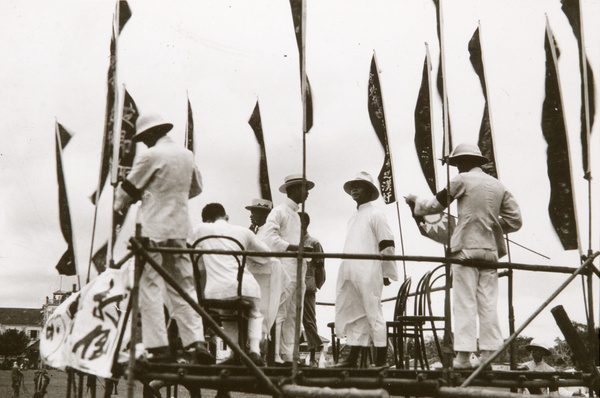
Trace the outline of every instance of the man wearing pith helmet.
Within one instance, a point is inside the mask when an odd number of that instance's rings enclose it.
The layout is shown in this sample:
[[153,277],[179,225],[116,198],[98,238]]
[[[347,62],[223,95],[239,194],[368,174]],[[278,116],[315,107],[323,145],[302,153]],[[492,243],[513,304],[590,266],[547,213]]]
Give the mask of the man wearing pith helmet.
[[[195,163],[193,153],[167,136],[173,125],[165,122],[158,114],[143,114],[137,119],[136,128],[137,133],[133,138],[133,142],[143,142],[149,149],[136,155],[131,171],[123,182],[117,188],[114,205],[114,211],[123,212],[133,203],[141,200],[138,216],[142,236],[149,238],[151,247],[163,247],[186,248],[186,239],[191,230],[191,225],[188,209],[188,199],[198,195],[203,191],[200,173]],[[169,361],[172,357],[169,348],[163,306],[163,293],[166,284],[151,266],[145,266],[140,282],[140,306],[142,321],[142,340],[152,359],[158,361]],[[205,343],[202,319],[181,297],[170,285],[166,285],[166,293],[169,297],[169,310],[172,318],[176,319],[183,345],[191,351],[198,363],[214,363],[214,359],[208,351]],[[163,254],[156,252],[149,254],[153,259],[164,267],[190,297],[196,297],[192,266],[188,254]]]
[[[304,178],[302,174],[293,174],[286,177],[284,183],[280,186],[279,191],[287,196],[284,202],[273,208],[268,217],[264,227],[265,231],[263,239],[273,252],[292,251],[298,251],[301,234],[301,222],[299,214],[300,204],[304,202],[308,196],[308,191],[314,187],[314,183]],[[275,360],[287,366],[292,366],[295,331],[296,301],[295,292],[298,285],[304,294],[305,285],[306,261],[302,262],[301,280],[297,280],[297,258],[282,258],[281,261],[284,271],[291,280],[283,289],[276,321]],[[302,306],[302,301],[298,304]]]
[[[463,143],[456,146],[448,161],[450,165],[457,167],[459,174],[450,181],[449,186],[436,194],[433,198],[425,199],[410,195],[404,197],[416,216],[441,213],[456,198],[458,206],[458,222],[452,234],[450,246],[451,257],[463,260],[478,260],[495,262],[507,253],[503,234],[519,230],[522,223],[520,209],[513,195],[495,178],[486,174],[480,167],[488,161],[475,144]],[[468,266],[452,264],[453,283],[454,349],[457,353],[453,366],[458,369],[471,367],[470,354],[477,351],[477,318],[479,318],[479,347],[481,351],[481,360],[487,360],[503,343],[497,312],[498,274],[496,269],[483,266]]]
[[[335,324],[337,336],[346,336],[347,343],[351,348],[347,359],[338,363],[335,367],[356,367],[360,348],[369,346],[371,341],[376,348],[375,366],[383,366],[387,364],[387,347],[386,326],[381,304],[382,287],[390,284],[390,279],[398,280],[397,270],[395,261],[344,259],[341,264],[338,274],[336,291]],[[390,227],[382,210],[376,207],[373,203],[380,195],[371,175],[365,172],[359,172],[355,178],[346,182],[343,187],[346,193],[350,195],[357,205],[357,211],[348,222],[344,253],[394,255],[394,238]]]

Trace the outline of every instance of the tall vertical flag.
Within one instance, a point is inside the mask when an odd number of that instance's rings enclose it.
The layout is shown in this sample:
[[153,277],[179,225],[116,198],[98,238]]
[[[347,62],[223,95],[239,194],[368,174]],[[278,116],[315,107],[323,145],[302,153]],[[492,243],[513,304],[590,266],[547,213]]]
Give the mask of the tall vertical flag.
[[254,132],[256,138],[259,145],[260,153],[259,176],[259,182],[262,199],[272,200],[268,171],[266,152],[264,140],[259,105],[258,99],[257,101],[255,107],[248,122]]
[[583,27],[581,19],[581,10],[579,0],[561,0],[563,13],[565,13],[571,26],[578,43],[580,58],[579,64],[582,83],[581,86],[581,132],[582,154],[583,168],[586,179],[591,179],[591,172],[589,160],[589,136],[594,122],[595,114],[595,94],[594,81],[592,69],[588,59],[587,59],[583,37]]
[[62,152],[70,140],[72,136],[63,126],[56,122],[55,129],[57,169],[57,175],[59,195],[59,215],[61,230],[64,238],[68,245],[67,249],[58,262],[56,268],[61,275],[72,276],[77,274],[77,269],[76,265],[72,226],[68,198],[63,170],[62,157]]
[[494,143],[492,130],[490,108],[487,89],[482,50],[481,46],[480,33],[481,28],[479,25],[469,42],[468,47],[471,63],[475,71],[479,78],[482,87],[483,95],[485,100],[484,111],[479,132],[478,145],[483,155],[488,159],[488,163],[481,166],[484,172],[496,178],[498,178],[495,156]]
[[[418,96],[414,114],[415,122],[415,136],[414,141],[418,159],[423,173],[429,187],[432,193],[437,193],[437,185],[435,161],[435,152],[431,105],[431,66],[430,57],[427,44],[423,70],[422,81]],[[413,213],[413,217],[422,235],[442,244],[447,244],[450,235],[454,227],[454,221],[451,217],[449,222],[448,214],[444,213],[439,215],[417,216]]]
[[[136,132],[136,123],[139,113],[135,102],[128,92],[124,90],[122,113],[120,128],[118,159],[114,160],[118,163],[117,179],[117,183],[123,182],[131,169],[135,157],[136,145],[132,140]],[[92,257],[92,260],[98,272],[104,271],[107,258],[108,243],[105,243],[101,248],[96,251]],[[126,219],[127,211],[122,214],[113,212],[112,243],[113,248],[117,237]]]
[[188,96],[187,104],[188,108],[188,114],[186,127],[185,132],[185,147],[193,153],[195,153],[194,140],[194,125],[192,109],[190,101]]
[[93,202],[95,203],[102,191],[109,173],[112,155],[113,141],[113,135],[115,116],[115,100],[117,93],[116,66],[117,64],[117,40],[123,28],[130,18],[132,14],[127,1],[123,0],[118,0],[113,23],[113,30],[111,38],[110,49],[109,66],[107,76],[107,95],[104,130],[103,144],[102,148],[100,173],[98,189],[91,197]]
[[436,8],[437,33],[440,49],[439,64],[437,78],[437,90],[443,104],[443,110],[444,132],[443,139],[442,162],[445,162],[450,155],[453,149],[451,129],[449,114],[449,105],[445,81],[445,68],[443,36],[443,25],[441,5],[440,0],[433,0]]
[[396,201],[390,151],[386,124],[380,83],[375,54],[372,58],[369,76],[368,93],[368,110],[371,122],[384,150],[384,162],[378,177],[382,196],[387,205]]
[[[303,0],[289,0],[291,8],[292,16],[295,32],[296,39],[299,51],[300,69],[300,74],[302,78],[304,71],[304,57],[302,49],[302,10]],[[310,83],[307,76],[306,81],[306,97],[305,101],[306,111],[306,132],[311,130],[313,123],[313,112],[312,95]]]
[[550,218],[554,228],[565,250],[571,250],[580,248],[579,242],[573,186],[566,124],[564,116],[558,69],[558,50],[547,19],[545,41],[546,66],[545,91],[546,95],[543,104],[541,125],[544,136],[548,145],[547,152],[547,170],[551,188],[549,205],[548,209]]
[[414,113],[415,123],[415,131],[414,142],[417,155],[421,168],[430,189],[434,195],[437,191],[437,185],[435,165],[435,160],[434,139],[432,127],[431,99],[430,90],[430,82],[431,64],[429,58],[429,52],[427,48],[423,66],[422,81],[417,100]]

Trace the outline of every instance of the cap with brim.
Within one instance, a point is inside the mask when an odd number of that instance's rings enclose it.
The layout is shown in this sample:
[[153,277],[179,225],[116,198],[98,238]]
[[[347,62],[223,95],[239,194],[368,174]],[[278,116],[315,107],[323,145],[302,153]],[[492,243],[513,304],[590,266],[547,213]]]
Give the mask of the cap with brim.
[[379,196],[379,191],[375,184],[372,176],[366,172],[362,171],[357,174],[355,178],[344,183],[343,187],[346,193],[350,195],[351,193],[351,189],[352,183],[356,182],[360,182],[370,187],[371,189],[371,194],[370,201],[376,200]]
[[460,162],[460,160],[471,159],[475,161],[481,165],[488,163],[489,160],[483,156],[478,146],[468,143],[462,143],[456,146],[448,160],[448,163],[453,166],[456,166],[457,162]]
[[307,180],[303,178],[302,174],[293,174],[286,177],[285,176],[284,184],[279,187],[279,191],[282,193],[286,193],[287,192],[287,188],[293,185],[298,185],[304,183],[302,182],[306,183],[306,188],[307,190],[311,190],[315,186],[314,182]]
[[530,351],[533,349],[538,349],[544,351],[545,356],[551,355],[552,354],[550,350],[544,345],[540,343],[534,342],[533,342],[528,345],[525,348]]
[[137,133],[131,138],[135,142],[142,141],[146,137],[152,134],[159,135],[164,135],[168,133],[173,127],[172,123],[167,123],[157,114],[151,113],[141,115],[137,120],[136,125],[136,129]]
[[272,202],[270,200],[264,199],[253,199],[252,204],[252,205],[244,207],[248,210],[263,210],[268,211],[272,210],[273,206]]

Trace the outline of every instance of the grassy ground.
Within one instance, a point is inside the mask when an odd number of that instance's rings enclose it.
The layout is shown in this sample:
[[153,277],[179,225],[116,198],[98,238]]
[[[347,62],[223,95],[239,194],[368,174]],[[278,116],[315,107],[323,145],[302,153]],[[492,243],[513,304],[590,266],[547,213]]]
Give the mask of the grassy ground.
[[[65,372],[54,370],[49,370],[48,373],[51,379],[48,388],[48,392],[45,398],[65,398],[67,390],[67,376]],[[7,371],[0,371],[0,398],[12,398],[11,377],[11,370]],[[33,379],[35,371],[33,370],[23,371],[24,379],[24,389],[21,385],[20,394],[20,398],[32,398],[34,389]],[[127,397],[127,386],[126,381],[121,380],[117,388],[118,394],[111,395],[111,397]],[[172,388],[171,392],[171,396],[181,398],[190,398],[189,392],[184,387],[178,387],[177,396]],[[96,390],[96,398],[104,398],[104,380],[99,380]],[[251,394],[231,393],[231,398],[263,397],[267,397]],[[202,390],[202,398],[214,398],[215,394],[215,390]],[[142,387],[140,383],[136,383],[134,398],[142,398]],[[167,397],[165,387],[161,391],[163,397]],[[83,397],[91,397],[90,392],[84,392]],[[72,393],[71,397],[76,397]]]

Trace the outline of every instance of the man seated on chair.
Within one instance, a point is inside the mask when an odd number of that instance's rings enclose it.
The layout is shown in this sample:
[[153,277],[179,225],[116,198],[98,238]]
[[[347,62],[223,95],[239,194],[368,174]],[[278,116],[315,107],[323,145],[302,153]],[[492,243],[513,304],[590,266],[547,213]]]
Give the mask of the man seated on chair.
[[[191,245],[199,239],[208,236],[221,236],[226,238],[208,238],[198,243],[195,248],[206,250],[242,250],[236,243],[228,238],[232,238],[239,242],[245,250],[253,251],[270,252],[268,246],[259,240],[253,232],[246,228],[228,223],[228,217],[223,206],[218,203],[212,203],[205,206],[202,211],[203,223],[197,225],[188,240]],[[204,293],[204,299],[232,299],[237,297],[238,287],[238,261],[233,255],[205,254],[200,257],[199,266],[206,268],[206,282]],[[250,272],[245,267],[242,280],[242,296],[252,304],[249,314],[247,335],[250,349],[249,357],[258,366],[264,366],[265,364],[260,354],[260,343],[262,335],[263,316],[259,309],[259,302],[261,295],[260,287]],[[236,322],[224,322],[223,327],[226,334],[235,341],[238,342],[238,331]],[[239,365],[240,361],[237,354],[233,354],[224,364]],[[253,257],[253,261],[258,264],[267,264],[270,260],[266,257]]]

